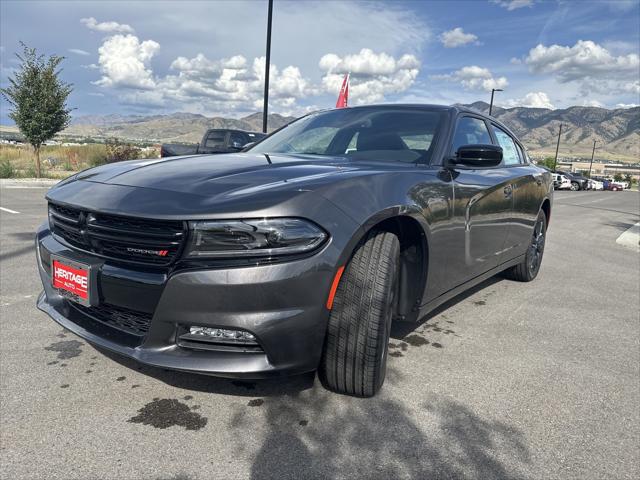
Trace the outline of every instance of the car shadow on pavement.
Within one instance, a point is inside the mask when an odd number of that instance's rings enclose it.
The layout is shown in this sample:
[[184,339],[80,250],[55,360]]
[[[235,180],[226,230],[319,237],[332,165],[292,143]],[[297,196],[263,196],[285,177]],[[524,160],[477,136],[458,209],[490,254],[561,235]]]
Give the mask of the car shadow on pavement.
[[444,303],[432,311],[423,316],[416,322],[399,322],[397,321],[392,324],[390,335],[392,339],[401,340],[419,328],[430,320],[456,305],[462,302],[471,296],[500,282],[506,279],[500,275],[496,275],[463,292]]
[[[427,479],[526,479],[530,455],[523,432],[499,420],[483,418],[468,407],[451,398],[427,393],[425,399],[410,408],[384,392],[371,399],[361,399],[336,395],[317,388],[311,391],[280,398],[267,398],[261,408],[264,423],[268,427],[251,469],[251,478],[255,480],[295,478],[322,479],[347,478],[389,479],[404,478]],[[254,430],[256,418],[240,410],[231,418],[230,427],[242,431]]]

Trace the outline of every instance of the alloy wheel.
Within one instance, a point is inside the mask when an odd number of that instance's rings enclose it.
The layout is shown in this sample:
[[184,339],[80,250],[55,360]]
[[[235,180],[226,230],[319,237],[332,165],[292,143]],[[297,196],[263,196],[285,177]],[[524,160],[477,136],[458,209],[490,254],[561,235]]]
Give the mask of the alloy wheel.
[[531,272],[536,272],[540,265],[545,243],[545,235],[544,220],[543,218],[539,218],[536,223],[533,234],[531,244],[529,248],[529,268]]

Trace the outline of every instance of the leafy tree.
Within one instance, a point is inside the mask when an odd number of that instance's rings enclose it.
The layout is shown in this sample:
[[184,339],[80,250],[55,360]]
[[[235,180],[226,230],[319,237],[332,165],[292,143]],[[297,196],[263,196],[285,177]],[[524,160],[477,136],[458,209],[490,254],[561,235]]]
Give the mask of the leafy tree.
[[614,175],[614,181],[619,182],[623,180],[623,175],[621,173],[617,172]]
[[553,170],[555,162],[554,157],[547,157],[543,160],[538,161],[538,165],[540,165],[549,169],[549,170]]
[[13,108],[9,115],[26,139],[33,146],[36,166],[35,173],[38,179],[41,175],[40,150],[43,144],[69,125],[71,109],[67,108],[66,101],[72,90],[72,85],[64,82],[59,78],[60,72],[58,68],[64,58],[54,55],[47,58],[43,55],[37,53],[35,48],[28,48],[22,41],[23,54],[15,54],[21,62],[20,68],[9,81],[9,87],[0,89],[0,93]]

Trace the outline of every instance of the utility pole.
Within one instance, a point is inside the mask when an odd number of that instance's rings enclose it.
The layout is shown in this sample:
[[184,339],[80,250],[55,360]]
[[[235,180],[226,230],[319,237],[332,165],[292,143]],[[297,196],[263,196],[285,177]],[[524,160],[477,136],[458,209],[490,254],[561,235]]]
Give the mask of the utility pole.
[[593,163],[597,140],[594,140],[593,143],[592,157],[591,158],[588,176],[589,179],[591,177],[592,165]]
[[272,20],[273,0],[269,0],[268,5],[268,19],[267,32],[266,51],[265,74],[264,94],[263,115],[263,125],[262,129],[263,133],[267,132],[268,107],[269,85],[270,66],[271,44]]
[[491,98],[489,111],[489,115],[493,114],[492,113],[492,108],[494,100],[494,92],[500,91],[500,92],[504,90],[502,89],[492,89],[491,94]]
[[554,166],[553,171],[555,172],[557,165],[558,154],[560,141],[562,129],[562,124],[560,124],[558,136],[556,149],[554,162]]

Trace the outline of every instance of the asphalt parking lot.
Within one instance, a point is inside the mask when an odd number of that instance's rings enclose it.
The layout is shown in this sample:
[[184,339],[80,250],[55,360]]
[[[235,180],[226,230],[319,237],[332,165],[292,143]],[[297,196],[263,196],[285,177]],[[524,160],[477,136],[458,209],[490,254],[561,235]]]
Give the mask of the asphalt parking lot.
[[272,478],[569,479],[639,479],[640,473],[640,256],[637,250],[615,243],[618,237],[640,220],[639,192],[557,192],[542,269],[536,281],[525,285],[496,277],[451,302],[416,325],[394,327],[388,376],[382,392],[374,399],[358,399],[327,393],[313,376],[255,382],[241,382],[152,369],[99,350],[67,332],[34,307],[41,288],[32,243],[34,229],[46,217],[45,188],[1,188],[0,206],[18,213],[0,210],[0,476],[7,479],[148,479]]

